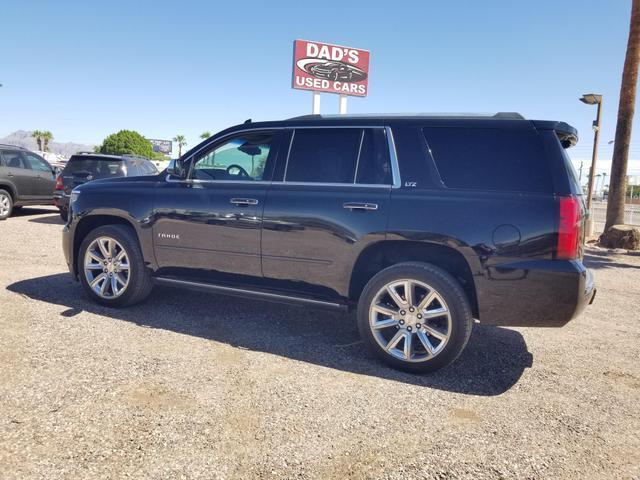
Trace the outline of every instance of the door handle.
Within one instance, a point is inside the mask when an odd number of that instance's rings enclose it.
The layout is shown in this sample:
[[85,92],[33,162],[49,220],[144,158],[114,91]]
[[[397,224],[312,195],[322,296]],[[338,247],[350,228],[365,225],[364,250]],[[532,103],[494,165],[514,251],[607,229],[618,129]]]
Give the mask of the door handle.
[[235,205],[238,206],[245,206],[256,205],[259,203],[257,199],[247,198],[230,198],[230,203]]
[[378,208],[378,204],[372,203],[350,202],[348,202],[343,204],[343,208],[352,210],[377,210]]

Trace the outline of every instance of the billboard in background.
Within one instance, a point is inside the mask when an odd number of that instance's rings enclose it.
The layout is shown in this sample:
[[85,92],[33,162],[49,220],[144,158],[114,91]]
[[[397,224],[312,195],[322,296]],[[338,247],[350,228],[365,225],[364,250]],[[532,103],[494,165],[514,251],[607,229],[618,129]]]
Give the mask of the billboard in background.
[[369,51],[355,48],[301,40],[295,40],[292,85],[293,89],[300,89],[364,97],[368,92],[369,63],[370,55]]
[[171,155],[172,151],[172,141],[168,140],[148,139],[152,146],[154,152],[161,153],[167,155]]

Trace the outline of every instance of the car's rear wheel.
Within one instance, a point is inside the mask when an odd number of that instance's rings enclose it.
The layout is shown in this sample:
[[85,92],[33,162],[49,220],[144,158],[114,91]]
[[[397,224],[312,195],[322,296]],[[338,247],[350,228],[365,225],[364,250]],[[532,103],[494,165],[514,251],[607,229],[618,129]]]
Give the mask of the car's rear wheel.
[[442,368],[455,360],[467,344],[473,324],[472,314],[465,293],[453,277],[443,270],[430,264],[407,262],[388,267],[377,274],[368,282],[360,298],[358,309],[358,326],[362,337],[377,356],[393,367],[414,372],[426,372]]
[[12,212],[13,208],[13,201],[11,195],[6,190],[0,189],[0,220],[4,220],[10,216]]
[[82,243],[78,255],[78,261],[80,281],[88,295],[96,302],[106,306],[117,307],[131,305],[139,302],[146,298],[152,289],[152,281],[151,276],[146,266],[134,231],[129,227],[121,225],[108,225],[96,229],[89,233]]
[[60,218],[65,222],[67,222],[68,218],[68,210],[61,208],[59,210]]

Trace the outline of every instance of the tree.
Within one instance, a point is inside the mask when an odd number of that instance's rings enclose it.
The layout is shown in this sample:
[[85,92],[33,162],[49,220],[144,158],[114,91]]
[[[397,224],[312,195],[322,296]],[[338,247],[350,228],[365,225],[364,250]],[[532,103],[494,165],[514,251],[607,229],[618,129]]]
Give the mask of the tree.
[[32,137],[35,138],[38,146],[38,150],[43,152],[43,136],[44,132],[39,130],[34,130],[32,133]]
[[128,130],[122,130],[105,138],[99,149],[99,153],[111,154],[116,155],[131,154],[143,156],[150,159],[153,155],[153,150],[150,142],[137,132]]
[[173,139],[174,142],[177,142],[179,151],[178,152],[178,157],[182,157],[182,147],[186,146],[187,144],[186,139],[184,135],[176,135]]
[[615,138],[610,178],[610,186],[608,199],[605,232],[613,225],[624,223],[624,216],[626,181],[629,149],[635,105],[638,76],[638,69],[640,62],[640,0],[633,0],[632,3],[629,34],[622,78]]
[[49,142],[54,138],[52,133],[49,131],[45,131],[43,132],[42,133],[42,138],[44,143],[43,150],[44,151],[49,151]]
[[211,137],[211,132],[207,131],[204,131],[200,136],[201,139],[205,140]]

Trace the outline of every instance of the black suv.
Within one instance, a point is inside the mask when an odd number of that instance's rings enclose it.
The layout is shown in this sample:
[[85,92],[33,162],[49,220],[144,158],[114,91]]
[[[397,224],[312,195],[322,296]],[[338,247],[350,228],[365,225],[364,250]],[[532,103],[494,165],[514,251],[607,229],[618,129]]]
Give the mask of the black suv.
[[59,209],[61,218],[66,222],[68,214],[68,207],[70,194],[73,188],[92,180],[109,178],[154,175],[159,174],[156,166],[149,160],[143,157],[128,155],[111,155],[88,152],[81,152],[72,156],[56,179],[54,197],[54,203]]
[[49,163],[37,154],[21,147],[0,144],[0,220],[4,220],[10,216],[13,210],[30,205],[51,205],[53,201],[53,192],[55,181],[55,171]]
[[475,318],[486,324],[517,326],[562,326],[581,312],[596,294],[591,273],[582,265],[585,210],[580,187],[564,149],[577,142],[576,130],[562,122],[526,120],[516,113],[491,116],[308,116],[279,121],[244,124],[227,129],[190,150],[158,176],[92,182],[72,190],[71,217],[64,230],[63,246],[68,266],[92,299],[103,305],[118,307],[142,301],[155,284],[187,287],[239,296],[323,307],[357,309],[357,323],[363,339],[379,357],[395,367],[413,371],[429,371],[452,362],[466,346]]

